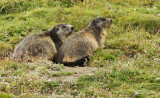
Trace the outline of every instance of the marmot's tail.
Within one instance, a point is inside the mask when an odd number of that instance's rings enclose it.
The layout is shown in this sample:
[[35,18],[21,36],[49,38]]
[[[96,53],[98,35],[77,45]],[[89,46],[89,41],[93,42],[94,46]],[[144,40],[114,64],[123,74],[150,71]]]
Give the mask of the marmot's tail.
[[85,56],[87,57],[83,57],[82,59],[77,60],[74,62],[63,62],[64,66],[68,66],[72,67],[77,66],[84,66],[86,62],[87,63],[90,59],[89,60],[89,56]]

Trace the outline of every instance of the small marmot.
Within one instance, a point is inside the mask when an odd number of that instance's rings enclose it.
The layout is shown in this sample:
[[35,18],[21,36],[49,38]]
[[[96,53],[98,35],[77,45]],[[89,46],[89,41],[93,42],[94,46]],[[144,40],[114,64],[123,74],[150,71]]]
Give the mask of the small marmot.
[[104,43],[106,35],[106,33],[105,29],[111,25],[112,21],[111,19],[102,17],[100,17],[92,20],[87,27],[72,35],[65,41],[58,52],[56,59],[58,63],[61,63],[67,66],[77,66],[75,65],[83,66],[84,62],[87,60],[89,60],[89,56],[99,47],[104,47]]
[[66,24],[61,24],[57,25],[52,29],[48,31],[46,31],[40,34],[32,34],[23,39],[19,44],[15,47],[13,55],[13,59],[18,61],[20,62],[24,61],[23,62],[33,61],[35,59],[40,58],[44,59],[45,58],[49,60],[53,60],[55,57],[57,53],[57,51],[63,43],[68,37],[72,32],[74,28],[72,25]]

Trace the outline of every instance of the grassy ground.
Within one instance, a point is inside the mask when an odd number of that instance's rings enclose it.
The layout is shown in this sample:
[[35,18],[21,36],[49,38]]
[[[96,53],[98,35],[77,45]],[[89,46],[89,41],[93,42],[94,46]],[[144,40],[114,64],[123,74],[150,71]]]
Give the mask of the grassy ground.
[[[160,97],[160,0],[83,0],[86,2],[73,2],[65,0],[60,1],[56,0],[1,0],[0,3],[0,70],[0,97],[29,97],[33,96],[38,97],[57,96],[62,97],[66,96],[71,97],[77,96],[78,97],[132,97]],[[110,28],[106,30],[107,34],[104,49],[98,49],[91,58],[89,65],[89,69],[93,68],[97,68],[97,71],[92,74],[81,73],[83,74],[77,76],[78,80],[73,82],[69,81],[64,81],[59,78],[72,76],[71,77],[77,74],[76,70],[82,68],[76,67],[74,71],[66,71],[63,65],[52,64],[47,61],[40,61],[33,63],[19,63],[9,60],[15,46],[26,36],[33,33],[38,33],[53,28],[56,24],[63,23],[68,23],[75,26],[75,31],[78,31],[86,26],[89,22],[89,21],[98,16],[112,18],[113,22]]]

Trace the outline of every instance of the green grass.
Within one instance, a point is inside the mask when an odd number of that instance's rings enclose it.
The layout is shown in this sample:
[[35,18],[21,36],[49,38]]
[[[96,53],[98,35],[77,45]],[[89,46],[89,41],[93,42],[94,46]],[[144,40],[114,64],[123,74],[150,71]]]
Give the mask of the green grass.
[[[2,0],[0,2],[0,73],[0,97],[12,98],[13,97],[31,97],[33,96],[38,97],[57,96],[62,97],[66,96],[71,97],[111,97],[156,97],[160,97],[160,32],[160,11],[160,0],[89,0],[83,3],[79,2],[74,2],[63,0],[61,2],[58,0]],[[63,65],[54,65],[49,62],[41,61],[33,63],[17,63],[9,59],[16,45],[29,34],[38,33],[51,29],[57,24],[62,23],[68,23],[75,26],[75,31],[78,31],[85,27],[94,18],[101,16],[111,18],[113,22],[110,28],[106,30],[107,32],[105,44],[105,49],[98,49],[91,58],[88,66],[95,67],[101,67],[105,70],[97,71],[95,75],[86,75],[79,77],[78,81],[74,83],[61,81],[55,78],[75,75],[75,72],[67,72],[63,71]]]
[[0,92],[0,97],[3,98],[14,98],[13,95],[4,93],[2,92]]

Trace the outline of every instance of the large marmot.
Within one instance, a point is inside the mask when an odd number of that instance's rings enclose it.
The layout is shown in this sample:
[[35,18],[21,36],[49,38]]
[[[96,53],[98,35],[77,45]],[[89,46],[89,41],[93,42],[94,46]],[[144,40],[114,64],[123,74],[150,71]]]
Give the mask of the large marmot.
[[53,60],[56,54],[57,54],[57,50],[59,49],[62,44],[72,32],[74,28],[72,25],[66,24],[61,24],[57,25],[52,29],[48,31],[46,31],[40,34],[32,34],[28,36],[20,42],[20,44],[15,47],[13,55],[13,59],[19,61],[25,61],[27,62],[31,60],[32,62],[34,59],[41,58],[45,58],[49,60]]
[[59,52],[58,50],[57,59],[58,63],[63,63],[65,65],[69,66],[73,66],[77,65],[82,66],[87,59],[88,61],[88,56],[92,54],[98,47],[104,47],[104,43],[106,35],[106,33],[105,29],[111,25],[112,21],[112,20],[108,18],[100,17],[101,18],[96,18],[91,21],[87,27],[72,35],[66,40],[60,48]]

